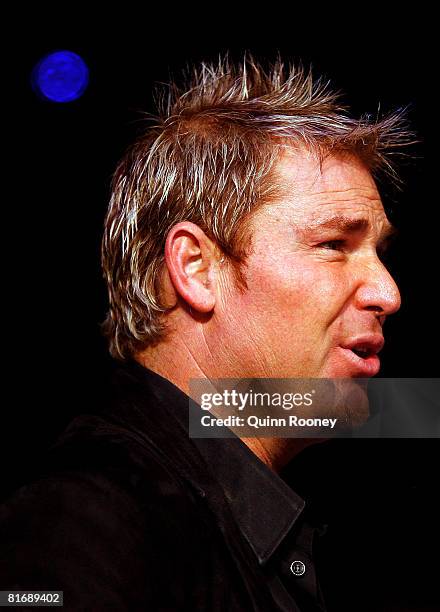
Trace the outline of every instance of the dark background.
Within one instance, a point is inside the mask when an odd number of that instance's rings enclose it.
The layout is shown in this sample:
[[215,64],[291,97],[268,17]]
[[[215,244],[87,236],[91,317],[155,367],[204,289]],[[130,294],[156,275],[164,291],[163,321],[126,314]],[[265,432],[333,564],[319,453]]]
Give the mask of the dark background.
[[[328,76],[357,114],[368,112],[375,116],[379,102],[384,112],[410,104],[409,118],[422,143],[412,149],[418,160],[407,162],[401,173],[406,184],[401,194],[383,192],[384,202],[401,234],[389,264],[402,292],[402,309],[386,323],[381,377],[429,377],[438,375],[437,339],[438,221],[436,126],[434,39],[429,29],[429,18],[413,13],[403,25],[371,10],[343,25],[337,19],[331,24],[319,13],[302,16],[279,9],[255,22],[255,12],[240,15],[218,5],[213,15],[168,12],[160,7],[140,15],[136,11],[108,14],[91,22],[87,12],[35,12],[14,19],[15,36],[8,55],[12,68],[11,123],[5,114],[5,129],[12,126],[14,146],[6,152],[12,163],[4,180],[14,188],[4,205],[4,338],[8,364],[3,415],[2,474],[4,496],[26,479],[31,467],[73,415],[93,409],[109,360],[98,328],[106,310],[106,294],[99,268],[99,243],[112,172],[128,144],[142,131],[141,111],[154,112],[151,93],[153,84],[179,72],[189,62],[213,59],[228,49],[235,59],[247,49],[260,58],[274,59],[278,50],[285,58],[313,64],[315,74]],[[306,450],[289,468],[287,476],[330,527],[322,542],[322,577],[324,589],[333,610],[434,610],[440,601],[435,589],[439,566],[438,442],[434,440],[338,440]],[[41,57],[56,49],[68,49],[81,55],[90,68],[90,85],[81,99],[65,105],[40,100],[29,87],[32,68]]]

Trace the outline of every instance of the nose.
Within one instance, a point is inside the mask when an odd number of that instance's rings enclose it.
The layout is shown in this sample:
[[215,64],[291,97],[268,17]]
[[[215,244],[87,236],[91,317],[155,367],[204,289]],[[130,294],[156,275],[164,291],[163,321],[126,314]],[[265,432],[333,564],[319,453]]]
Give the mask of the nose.
[[357,307],[363,310],[367,310],[376,312],[382,325],[386,317],[398,311],[401,304],[401,299],[399,290],[394,280],[389,272],[380,260],[376,256],[374,262],[370,261],[363,269],[360,279],[361,279],[356,295]]

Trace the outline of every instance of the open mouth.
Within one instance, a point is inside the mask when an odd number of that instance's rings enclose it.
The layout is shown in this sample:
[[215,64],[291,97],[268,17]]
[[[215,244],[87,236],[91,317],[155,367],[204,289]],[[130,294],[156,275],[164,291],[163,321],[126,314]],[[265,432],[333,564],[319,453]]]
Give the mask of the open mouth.
[[379,372],[380,366],[380,360],[377,354],[383,347],[384,341],[382,335],[375,335],[368,337],[358,338],[348,342],[341,347],[345,356],[349,363],[350,370],[354,376],[374,376]]
[[374,350],[370,348],[367,348],[358,347],[349,349],[359,357],[366,359],[371,356],[376,354]]
[[380,360],[374,351],[370,351],[359,349],[355,349],[341,348],[345,357],[348,368],[348,375],[358,377],[369,377],[374,376],[380,371]]

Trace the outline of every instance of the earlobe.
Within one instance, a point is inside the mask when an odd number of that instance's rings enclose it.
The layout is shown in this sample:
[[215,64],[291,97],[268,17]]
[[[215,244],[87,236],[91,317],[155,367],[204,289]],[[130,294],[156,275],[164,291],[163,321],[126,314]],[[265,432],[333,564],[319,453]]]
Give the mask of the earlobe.
[[167,266],[169,277],[175,291],[192,309],[201,313],[207,313],[213,310],[216,299],[215,273],[216,261],[216,252],[214,244],[198,226],[190,222],[183,222],[174,226],[168,234],[165,247],[165,261]]

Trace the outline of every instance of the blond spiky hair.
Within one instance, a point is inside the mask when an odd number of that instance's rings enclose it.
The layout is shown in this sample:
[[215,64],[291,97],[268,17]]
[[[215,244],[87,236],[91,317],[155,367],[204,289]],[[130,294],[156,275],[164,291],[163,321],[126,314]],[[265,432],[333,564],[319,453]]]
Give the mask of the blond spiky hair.
[[329,83],[320,78],[316,80],[299,64],[286,67],[280,57],[266,69],[247,52],[242,62],[232,64],[227,54],[216,63],[203,63],[184,74],[183,87],[171,82],[166,89],[156,90],[157,115],[148,115],[151,124],[129,149],[117,167],[112,183],[112,191],[102,245],[102,265],[108,287],[110,308],[102,328],[110,343],[110,352],[117,359],[127,359],[142,349],[163,339],[166,333],[164,314],[167,310],[160,300],[160,275],[164,262],[164,246],[168,232],[175,224],[185,220],[195,223],[216,243],[231,266],[238,287],[244,291],[246,284],[242,269],[251,239],[248,232],[250,215],[260,207],[282,196],[282,186],[277,183],[275,168],[282,147],[307,147],[321,163],[327,155],[347,152],[362,160],[373,176],[383,174],[398,184],[399,180],[393,159],[403,147],[416,141],[406,125],[406,109],[400,109],[381,119],[366,115],[358,119],[350,117],[347,109],[338,102],[340,94],[329,89]]

